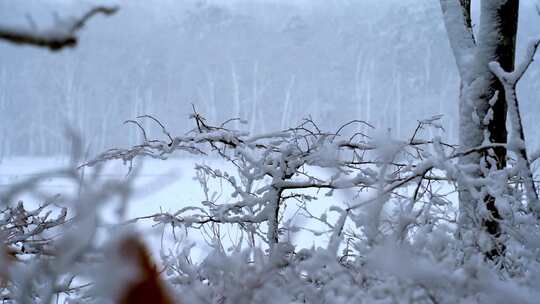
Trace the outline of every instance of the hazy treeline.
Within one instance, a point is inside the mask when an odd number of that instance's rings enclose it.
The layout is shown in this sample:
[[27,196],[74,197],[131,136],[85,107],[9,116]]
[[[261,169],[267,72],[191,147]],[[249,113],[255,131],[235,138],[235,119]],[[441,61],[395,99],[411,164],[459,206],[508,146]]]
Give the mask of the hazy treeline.
[[[125,2],[117,15],[111,18],[95,20],[83,31],[78,49],[54,53],[0,43],[0,155],[53,155],[66,153],[71,146],[65,144],[64,131],[68,125],[81,133],[92,151],[136,143],[141,138],[136,128],[122,127],[122,122],[141,114],[153,114],[177,133],[188,130],[193,124],[187,119],[193,105],[211,120],[223,120],[233,117],[241,117],[250,123],[236,126],[250,131],[261,132],[290,127],[309,115],[324,128],[334,128],[347,120],[358,119],[366,120],[396,136],[401,136],[411,131],[417,120],[444,113],[445,137],[455,142],[459,81],[443,25],[438,1],[343,1],[316,1],[309,5],[289,4],[285,1],[238,1],[224,4],[196,1],[160,1],[150,5],[147,1]],[[531,113],[538,113],[537,93],[540,86],[537,66],[533,66],[519,89],[527,126],[535,123]],[[526,9],[521,15],[520,50],[539,19],[533,8]],[[147,122],[151,135],[160,136],[159,132]],[[528,128],[528,136],[534,138],[536,130]]]

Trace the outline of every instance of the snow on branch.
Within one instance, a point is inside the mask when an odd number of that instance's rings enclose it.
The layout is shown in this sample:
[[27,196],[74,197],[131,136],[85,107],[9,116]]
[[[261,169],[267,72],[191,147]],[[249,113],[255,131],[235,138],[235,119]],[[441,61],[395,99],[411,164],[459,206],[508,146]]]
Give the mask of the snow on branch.
[[502,68],[498,62],[494,61],[489,64],[490,69],[499,79],[499,80],[512,86],[516,85],[526,72],[534,60],[534,57],[540,44],[540,39],[535,39],[529,43],[525,56],[524,60],[516,67],[514,71],[506,71]]
[[57,51],[66,47],[74,47],[77,43],[77,38],[76,34],[86,23],[90,19],[96,15],[102,14],[107,16],[116,13],[118,9],[117,7],[111,7],[99,6],[91,9],[79,18],[74,17],[55,20],[55,24],[52,28],[42,29],[36,28],[34,24],[29,28],[12,27],[5,25],[0,25],[0,39],[16,44],[24,44],[47,48],[53,51]]
[[[220,180],[232,188],[234,201],[221,205],[209,197],[202,203],[203,207],[184,208],[173,213],[164,212],[135,219],[130,222],[146,219],[176,227],[198,227],[217,224],[238,224],[252,232],[253,227],[268,227],[262,238],[271,249],[280,242],[279,231],[283,229],[279,216],[288,200],[308,201],[313,198],[298,193],[307,190],[326,191],[329,197],[335,190],[350,189],[361,191],[377,188],[382,178],[384,182],[377,197],[351,203],[344,208],[336,207],[342,215],[336,227],[343,227],[353,212],[367,206],[383,204],[387,201],[379,198],[394,195],[412,183],[423,185],[423,181],[437,182],[449,180],[433,171],[442,163],[450,162],[464,154],[477,152],[491,147],[481,147],[457,153],[453,147],[438,140],[433,141],[419,138],[421,129],[438,126],[440,117],[421,121],[409,140],[385,142],[355,135],[349,137],[340,133],[351,123],[346,123],[335,132],[324,132],[311,119],[306,119],[297,127],[274,133],[255,135],[225,128],[224,124],[212,125],[196,111],[191,116],[197,127],[184,136],[172,136],[156,118],[142,115],[140,119],[151,119],[159,125],[166,136],[165,140],[148,139],[141,123],[134,122],[144,135],[142,144],[126,149],[111,149],[86,162],[81,166],[94,166],[103,162],[118,159],[131,164],[135,157],[146,157],[165,159],[177,150],[200,155],[215,154],[233,164],[238,171],[239,179],[233,174],[202,165],[197,165],[198,178],[207,193],[207,177]],[[341,241],[341,232],[335,232],[329,247],[337,249]],[[335,174],[328,176],[315,173],[311,168],[335,170]],[[437,155],[427,153],[428,146],[439,146]],[[379,167],[388,169],[377,172]]]
[[[419,176],[436,177],[423,171],[416,172],[415,167],[397,163],[397,159],[384,160],[376,155],[388,148],[391,154],[415,155],[422,154],[423,148],[432,142],[415,138],[417,133],[408,141],[397,141],[387,147],[365,137],[346,137],[340,133],[349,123],[333,132],[323,132],[311,119],[306,119],[297,127],[274,133],[255,135],[225,128],[224,124],[212,125],[199,113],[194,112],[191,116],[197,126],[186,136],[172,136],[157,119],[145,115],[141,119],[151,119],[159,125],[166,136],[165,140],[151,140],[143,135],[143,143],[127,149],[111,149],[82,165],[93,166],[106,161],[118,159],[131,163],[135,157],[143,156],[161,159],[165,159],[175,151],[184,151],[194,154],[205,155],[213,152],[236,167],[240,176],[240,181],[232,174],[200,165],[196,168],[201,175],[224,181],[233,191],[234,202],[220,205],[210,200],[202,203],[209,209],[193,208],[184,209],[174,213],[163,213],[149,216],[155,221],[176,226],[190,227],[215,223],[267,225],[267,232],[264,239],[272,247],[279,242],[279,215],[286,201],[292,199],[307,199],[307,197],[295,195],[296,191],[307,189],[324,189],[330,193],[335,190],[352,188],[367,189],[377,184],[377,176],[370,167],[389,162],[396,165],[395,169],[409,168],[392,177],[396,181],[387,190],[391,192]],[[319,176],[309,172],[306,167],[333,168],[338,172],[330,177]],[[432,121],[419,122],[420,127],[437,123]],[[146,134],[139,123],[134,124]]]
[[529,156],[527,151],[522,119],[516,91],[516,87],[519,81],[526,72],[534,60],[534,57],[540,44],[540,38],[530,42],[524,60],[516,67],[514,71],[505,71],[498,62],[494,61],[489,63],[489,67],[492,72],[499,80],[502,84],[505,92],[505,96],[508,107],[508,117],[511,127],[511,133],[509,137],[509,149],[514,151],[518,157],[517,169],[523,179],[530,210],[534,212],[540,218],[540,202],[531,166],[532,161]]

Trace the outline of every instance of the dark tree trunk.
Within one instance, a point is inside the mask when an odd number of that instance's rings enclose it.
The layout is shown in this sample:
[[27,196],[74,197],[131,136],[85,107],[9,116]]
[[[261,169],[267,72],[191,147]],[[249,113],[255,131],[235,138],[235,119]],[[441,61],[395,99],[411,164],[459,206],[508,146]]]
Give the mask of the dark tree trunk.
[[[497,9],[496,16],[500,20],[498,29],[499,31],[499,37],[495,47],[493,60],[498,61],[503,69],[507,71],[514,71],[516,35],[517,35],[519,0],[508,0]],[[488,126],[488,130],[490,133],[490,141],[493,143],[507,143],[506,119],[507,111],[507,103],[505,99],[504,88],[498,79],[492,76],[488,95],[493,96],[494,92],[498,92],[498,97],[493,107],[493,117]],[[506,165],[506,149],[502,147],[495,149],[495,155],[497,159],[497,167],[502,170]]]

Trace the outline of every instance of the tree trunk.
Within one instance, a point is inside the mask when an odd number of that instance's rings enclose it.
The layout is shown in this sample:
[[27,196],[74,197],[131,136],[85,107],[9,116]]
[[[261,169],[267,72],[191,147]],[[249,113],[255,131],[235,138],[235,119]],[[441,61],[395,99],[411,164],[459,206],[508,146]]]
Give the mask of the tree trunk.
[[[507,140],[506,120],[507,108],[503,86],[489,69],[489,62],[498,61],[505,70],[512,71],[514,66],[519,0],[498,0],[482,1],[480,22],[476,42],[472,32],[472,27],[469,0],[441,0],[441,5],[449,37],[461,77],[460,108],[460,128],[459,132],[460,146],[464,149],[475,148],[487,143],[498,143],[505,144]],[[497,147],[481,153],[470,154],[460,160],[466,175],[461,179],[459,187],[460,207],[460,235],[474,235],[475,223],[482,223],[485,229],[494,239],[495,245],[485,251],[486,256],[491,258],[504,252],[504,244],[499,244],[500,228],[499,221],[501,217],[497,209],[494,198],[485,187],[471,188],[469,178],[475,179],[486,175],[490,170],[503,169],[506,165],[506,147]],[[479,202],[485,203],[490,215],[483,217],[479,217]],[[476,243],[476,236],[471,240]]]

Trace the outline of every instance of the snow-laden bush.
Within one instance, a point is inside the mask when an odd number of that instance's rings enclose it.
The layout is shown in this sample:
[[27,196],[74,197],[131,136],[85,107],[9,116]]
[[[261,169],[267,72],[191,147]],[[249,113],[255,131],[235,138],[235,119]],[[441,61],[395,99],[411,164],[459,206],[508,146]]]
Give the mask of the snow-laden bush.
[[[421,122],[407,140],[391,138],[361,121],[347,123],[334,132],[324,132],[309,118],[297,127],[269,134],[253,135],[227,128],[229,121],[215,127],[196,112],[191,116],[197,126],[184,136],[173,136],[154,116],[139,117],[155,121],[163,130],[163,139],[150,139],[138,121],[131,121],[142,130],[142,143],[131,148],[109,150],[80,166],[43,174],[31,180],[14,185],[2,193],[2,202],[6,207],[1,229],[7,256],[2,259],[2,297],[17,303],[49,302],[59,293],[62,299],[78,302],[100,303],[112,301],[138,271],[131,273],[122,260],[107,253],[121,242],[122,237],[108,235],[100,210],[120,197],[118,212],[122,213],[131,193],[133,179],[137,177],[136,166],[124,182],[103,182],[98,178],[102,162],[120,159],[131,165],[136,157],[166,158],[179,151],[206,157],[218,156],[232,164],[235,173],[201,164],[196,166],[196,176],[205,194],[204,202],[172,212],[163,212],[129,220],[121,225],[122,229],[139,221],[149,220],[187,234],[204,233],[212,249],[203,259],[193,259],[191,252],[193,245],[179,240],[172,249],[162,250],[160,263],[164,268],[163,277],[169,286],[168,292],[182,303],[533,303],[540,296],[537,283],[540,278],[540,237],[537,218],[523,192],[524,176],[511,165],[505,170],[486,169],[483,178],[470,179],[466,168],[456,162],[460,157],[500,146],[488,144],[467,150],[460,150],[436,138],[426,139],[431,130],[440,128],[439,116]],[[495,198],[501,214],[502,237],[495,241],[482,224],[488,214],[483,203],[472,212],[474,225],[461,226],[456,204],[457,181],[468,186],[473,194],[481,188]],[[52,174],[61,175],[79,186],[79,192],[57,196],[68,209],[44,213],[56,204],[50,203],[35,211],[26,210],[22,204],[9,208],[21,192],[39,193],[36,183]],[[310,232],[317,240],[312,247],[298,246],[296,236],[305,238]],[[498,256],[485,256],[502,238],[504,247]],[[312,206],[325,203],[327,212],[316,214]],[[95,166],[90,176],[82,176],[82,169]],[[235,231],[235,239],[224,233],[225,228]]]

